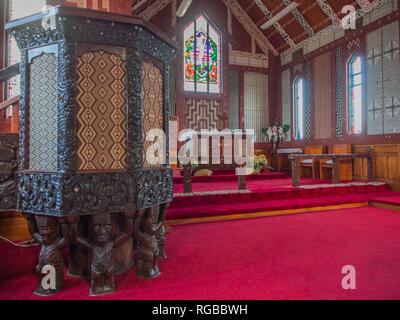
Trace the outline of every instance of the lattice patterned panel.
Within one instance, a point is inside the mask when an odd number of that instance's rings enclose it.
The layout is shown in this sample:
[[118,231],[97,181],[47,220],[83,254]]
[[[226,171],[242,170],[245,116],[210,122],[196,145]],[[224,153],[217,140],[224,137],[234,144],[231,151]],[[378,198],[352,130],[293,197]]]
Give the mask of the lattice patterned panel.
[[383,115],[382,111],[383,103],[383,89],[382,56],[382,30],[379,29],[367,34],[367,45],[366,43],[367,51],[366,63],[367,101],[367,119],[368,135],[383,134]]
[[229,75],[230,88],[229,92],[230,96],[229,105],[230,108],[229,113],[229,128],[232,129],[239,129],[240,125],[240,108],[239,104],[240,96],[240,81],[239,72],[237,71],[230,71]]
[[57,171],[58,164],[57,160],[58,148],[58,66],[57,57],[53,54],[46,54],[46,53],[36,58],[34,58],[30,66],[30,149],[30,154],[29,159],[30,169],[34,171],[46,171],[50,172]]
[[305,95],[305,99],[304,103],[305,111],[305,136],[306,140],[310,140],[311,138],[311,67],[310,62],[308,59],[305,64],[305,89],[304,87]]
[[400,72],[399,39],[399,23],[397,21],[383,27],[382,30],[383,72],[384,86],[383,84],[384,94],[384,99],[383,103],[384,109],[384,134],[400,133]]
[[262,128],[268,127],[268,76],[263,74],[246,72],[244,74],[244,107],[245,121],[244,125],[245,129],[254,129],[256,137],[256,142],[265,142],[265,136],[262,131]]
[[[282,80],[281,78],[282,84],[282,124],[285,125],[290,125],[291,127],[291,112],[292,114],[291,107],[291,82],[290,69],[288,69],[282,72]],[[285,141],[290,141],[291,139],[291,130],[288,130],[290,131],[286,134]]]
[[342,59],[342,50],[339,46],[336,50],[336,136],[338,137],[342,137],[343,135],[342,129],[343,121],[343,103],[342,99],[343,89],[342,80],[343,82]]
[[95,52],[86,52],[77,58],[77,98],[78,110],[77,114],[78,170],[117,170],[126,168],[126,65],[119,55],[113,54],[100,50]]
[[313,108],[314,130],[314,139],[327,139],[331,137],[332,115],[332,108],[331,91],[325,88],[332,88],[331,77],[331,56],[330,52],[327,52],[315,58],[314,57],[313,79]]
[[148,132],[153,129],[157,129],[164,130],[164,117],[163,81],[164,81],[162,72],[158,67],[153,64],[148,62],[144,62],[142,68],[143,94],[143,167],[147,168],[152,167],[159,167],[161,164],[151,165],[146,158],[146,153],[149,147],[154,143],[145,141]]
[[192,129],[198,131],[202,129],[218,129],[219,119],[219,101],[209,100],[186,99],[185,102],[186,107],[185,120],[185,129]]

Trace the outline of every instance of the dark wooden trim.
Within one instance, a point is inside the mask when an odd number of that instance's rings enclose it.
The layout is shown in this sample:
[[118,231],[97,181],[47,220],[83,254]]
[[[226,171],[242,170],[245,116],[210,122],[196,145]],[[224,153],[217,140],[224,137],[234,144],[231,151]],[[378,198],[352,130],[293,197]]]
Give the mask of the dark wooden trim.
[[20,63],[17,63],[15,64],[0,70],[0,83],[6,81],[14,76],[18,75],[20,72]]
[[[6,16],[6,1],[8,0],[0,0],[0,70],[4,69],[5,67],[5,58],[6,38],[5,30]],[[1,80],[0,83],[0,102],[5,100],[4,99],[4,85]]]
[[[131,24],[144,27],[156,36],[170,45],[176,49],[178,44],[174,41],[163,32],[157,28],[152,24],[140,18],[131,15],[107,12],[97,10],[89,9],[84,9],[76,7],[62,6],[58,6],[54,9],[56,14],[60,14],[64,16],[71,16],[105,21],[122,23]],[[39,13],[30,16],[8,22],[6,25],[6,30],[17,28],[42,19],[46,16],[47,13]]]
[[240,86],[239,105],[239,128],[243,130],[244,130],[244,119],[245,115],[244,108],[245,110],[244,101],[244,72],[240,72]]
[[11,99],[5,101],[1,103],[0,104],[0,110],[2,110],[8,107],[19,103],[20,97],[21,96],[16,96],[18,97],[15,97]]

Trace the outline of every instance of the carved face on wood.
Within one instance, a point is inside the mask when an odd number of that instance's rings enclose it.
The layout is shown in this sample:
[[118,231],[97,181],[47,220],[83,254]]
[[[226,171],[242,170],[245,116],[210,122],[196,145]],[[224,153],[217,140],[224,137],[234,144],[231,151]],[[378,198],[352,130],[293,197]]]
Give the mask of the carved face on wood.
[[42,239],[43,244],[46,245],[50,245],[56,241],[60,236],[59,224],[56,218],[44,216],[39,216],[38,215],[37,220],[38,231]]
[[110,214],[98,214],[90,217],[89,224],[89,231],[91,240],[98,246],[104,246],[111,241],[112,231],[112,222]]
[[153,228],[154,224],[153,219],[153,213],[152,209],[147,209],[142,218],[141,223],[141,227],[142,231],[148,234],[152,234],[154,233]]

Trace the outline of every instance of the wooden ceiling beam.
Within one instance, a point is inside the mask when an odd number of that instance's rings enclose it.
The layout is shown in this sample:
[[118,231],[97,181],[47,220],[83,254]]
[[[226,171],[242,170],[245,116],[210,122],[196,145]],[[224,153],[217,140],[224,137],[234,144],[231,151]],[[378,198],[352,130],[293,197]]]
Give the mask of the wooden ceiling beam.
[[317,2],[319,6],[326,16],[331,20],[332,24],[337,25],[338,25],[342,22],[341,21],[336,13],[332,8],[328,2],[327,0],[317,0]]
[[245,9],[246,13],[247,13],[254,7],[255,3],[253,0]]
[[[307,21],[296,7],[291,13],[293,13],[292,14],[305,31],[310,37],[314,36],[314,32],[312,28]],[[282,0],[285,5],[288,6],[293,2],[290,0]]]
[[[294,41],[293,41],[282,26],[278,22],[274,24],[274,26],[277,31],[282,37],[290,47],[294,47],[295,45]],[[254,3],[258,4],[257,5],[269,20],[273,18],[273,16],[262,0],[254,0],[253,4]]]
[[[318,4],[314,2],[314,3],[301,11],[300,13],[303,15],[307,13],[311,10],[315,8],[317,5]],[[294,17],[293,17],[288,20],[288,21],[283,24],[282,25],[283,28],[285,28],[296,20]],[[277,31],[273,31],[273,32],[268,34],[267,38],[269,39],[277,33]],[[264,20],[263,24],[265,22]]]
[[139,17],[144,19],[144,20],[148,21],[154,17],[156,15],[163,9],[168,5],[170,4],[172,0],[158,0],[156,1],[150,5],[148,2],[148,7],[139,14]]
[[[368,7],[368,11],[365,11],[362,9],[357,10],[356,15],[357,13],[357,18],[364,16],[369,13],[380,5],[390,2],[390,0],[375,0],[377,1],[373,2],[373,6]],[[329,25],[329,26],[325,28],[318,32],[315,36],[321,37],[322,36],[328,32],[329,32],[337,28],[333,25]],[[294,50],[300,48],[306,44],[306,42],[311,40],[313,38],[307,38],[298,43],[297,42],[295,49],[291,48],[288,48]],[[294,39],[294,41],[299,40],[303,37],[305,37],[306,33],[304,32]],[[329,18],[327,18],[322,21],[315,27],[318,27],[323,24],[323,22],[327,23],[329,20]],[[285,46],[281,46],[277,48],[279,52],[283,50],[287,47]],[[359,0],[354,0],[350,5],[356,6]],[[337,14],[339,13],[338,11]]]
[[236,0],[222,0],[226,6],[230,9],[232,13],[241,24],[251,37],[253,37],[263,52],[268,55],[268,49],[276,56],[280,55],[279,54],[275,47],[271,43],[265,36],[254,22]]

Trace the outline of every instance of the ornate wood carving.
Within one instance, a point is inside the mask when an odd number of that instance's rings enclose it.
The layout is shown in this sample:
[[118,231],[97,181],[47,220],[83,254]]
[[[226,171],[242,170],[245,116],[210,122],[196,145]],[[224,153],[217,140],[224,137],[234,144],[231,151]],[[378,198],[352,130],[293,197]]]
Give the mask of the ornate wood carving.
[[[51,295],[63,289],[64,289],[64,260],[61,252],[67,247],[69,239],[69,234],[67,225],[65,220],[58,220],[58,218],[43,216],[36,216],[25,214],[24,216],[28,223],[29,231],[34,239],[42,245],[39,257],[39,262],[35,269],[38,279],[38,284],[34,293],[43,296]],[[43,279],[46,275],[44,267],[49,266],[55,268],[55,288],[44,288],[42,283]]]
[[167,203],[172,201],[173,197],[173,184],[172,169],[168,168],[163,168],[159,169],[153,169],[149,170],[145,169],[138,172],[137,187],[137,208],[141,209],[150,207],[159,204]]
[[[275,28],[282,37],[288,44],[291,47],[295,46],[295,44],[294,42],[284,29],[279,22],[278,22],[274,24],[274,26]],[[268,19],[269,20],[273,18],[273,16],[262,0],[255,0],[255,2],[257,5],[263,12]]]
[[91,252],[91,284],[90,295],[94,296],[107,294],[115,291],[114,276],[116,269],[113,257],[113,249],[120,245],[131,236],[133,229],[132,214],[125,214],[125,230],[120,234],[116,238],[112,239],[112,220],[110,214],[98,214],[90,216],[88,230],[89,238],[79,235],[78,230],[77,219],[71,220],[71,240],[77,245]]
[[280,55],[278,52],[266,38],[259,28],[257,26],[251,19],[245,11],[236,0],[223,0],[226,6],[230,9],[232,13],[238,20],[247,32],[253,37],[254,37],[258,44],[265,54],[268,54],[269,49],[276,56]]
[[0,209],[5,210],[15,209],[16,207],[17,194],[16,191],[16,180],[15,173],[18,166],[17,161],[18,138],[18,134],[0,134]]
[[162,225],[159,230],[156,234],[156,237],[159,250],[159,259],[166,259],[167,257],[166,253],[165,252],[165,245],[166,241],[165,236],[165,231],[166,233],[165,226],[166,214],[167,210],[170,205],[170,203],[166,203],[159,206],[159,210],[158,208],[159,213],[157,217],[157,222],[161,222],[163,224]]
[[[161,67],[164,74],[163,85],[163,101],[162,106],[164,125],[168,142],[169,99],[169,65],[176,52],[173,43],[149,24],[139,19],[122,15],[62,7],[55,8],[56,20],[56,28],[43,29],[42,24],[42,14],[7,23],[7,30],[13,32],[20,49],[22,58],[20,63],[21,81],[19,152],[20,163],[17,178],[17,207],[31,221],[35,215],[40,215],[43,225],[57,219],[67,216],[71,224],[71,234],[74,242],[70,247],[70,258],[86,257],[78,267],[73,260],[71,274],[85,276],[88,260],[91,265],[91,294],[96,295],[115,291],[113,279],[115,271],[122,272],[132,265],[132,246],[134,242],[130,240],[133,230],[132,216],[127,213],[123,229],[118,213],[162,206],[161,213],[152,208],[158,219],[164,223],[166,204],[172,201],[173,191],[172,169],[168,166],[168,153],[166,166],[147,170],[142,168],[142,151],[143,147],[142,130],[143,125],[142,80],[143,57],[147,55]],[[92,46],[113,47],[123,48],[126,57],[126,167],[119,170],[105,170],[79,171],[77,157],[77,55],[78,49],[81,44]],[[28,171],[30,150],[29,149],[30,128],[29,117],[29,57],[50,45],[57,48],[56,52],[58,67],[58,135],[57,170],[53,172]],[[157,250],[164,247],[165,239],[161,226],[152,230],[149,238],[155,237]],[[55,253],[46,247],[50,252],[46,255],[54,257]],[[142,233],[148,231],[143,221]],[[114,233],[110,232],[110,226],[117,228]],[[113,261],[113,247],[116,257]],[[79,216],[84,216],[79,224]]]
[[159,208],[156,206],[139,211],[138,216],[139,219],[137,232],[138,246],[138,252],[137,275],[138,277],[147,279],[154,278],[160,275],[161,273],[158,266],[158,262],[160,255],[159,245],[158,244],[156,234],[159,233],[163,226],[163,222],[159,220],[159,216],[158,212]]

